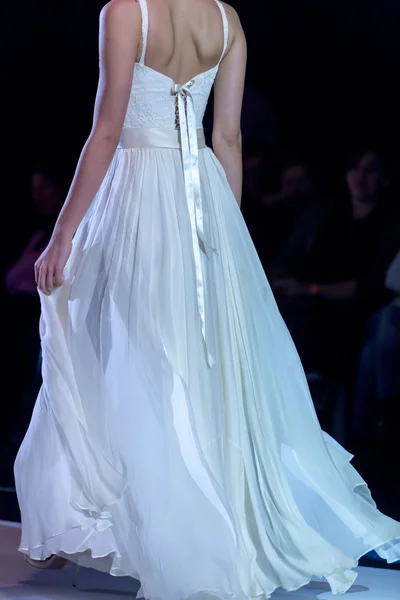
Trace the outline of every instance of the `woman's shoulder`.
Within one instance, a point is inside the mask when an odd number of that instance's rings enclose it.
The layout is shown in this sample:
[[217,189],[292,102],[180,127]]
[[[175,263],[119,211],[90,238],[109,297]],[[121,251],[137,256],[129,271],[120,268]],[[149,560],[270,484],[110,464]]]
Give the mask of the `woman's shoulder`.
[[237,11],[229,4],[221,1],[222,2],[220,2],[225,10],[228,20],[230,24],[239,24],[240,26],[240,19]]
[[141,35],[141,29],[142,19],[140,6],[137,0],[110,0],[102,9],[100,15],[100,31],[103,42],[114,40],[130,43],[135,37],[139,38]]
[[241,23],[240,18],[236,10],[229,4],[221,1],[221,4],[224,8],[228,23],[229,34],[228,51],[229,51],[231,47],[234,40],[238,37],[240,38],[244,36],[243,29]]
[[137,17],[141,18],[140,8],[138,0],[111,0],[106,4],[104,5],[101,11],[101,15],[106,18],[115,20],[124,19],[131,19],[135,20]]

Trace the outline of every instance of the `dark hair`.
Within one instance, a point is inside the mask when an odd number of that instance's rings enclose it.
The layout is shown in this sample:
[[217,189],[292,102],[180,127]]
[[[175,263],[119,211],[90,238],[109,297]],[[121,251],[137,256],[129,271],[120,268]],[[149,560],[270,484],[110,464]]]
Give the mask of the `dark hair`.
[[385,159],[383,151],[379,148],[372,144],[370,145],[365,145],[353,148],[347,153],[345,161],[345,170],[346,172],[352,169],[356,168],[362,158],[368,154],[374,154],[378,159],[380,163],[382,170],[384,170]]
[[282,173],[288,169],[299,166],[303,168],[311,175],[313,171],[310,161],[303,155],[305,154],[294,152],[292,152],[287,154],[281,159],[280,164],[280,172]]
[[270,150],[266,144],[264,140],[260,140],[252,138],[242,140],[242,151],[243,159],[245,160],[249,158],[257,156],[261,158],[271,164],[273,160],[273,157]]
[[285,156],[280,156],[273,161],[272,172],[268,179],[268,184],[266,187],[266,192],[275,192],[280,189],[282,177],[283,173],[287,170],[294,167],[301,167],[305,169],[312,183],[313,187],[318,186],[319,188],[319,178],[313,165],[302,153],[291,152],[284,155]]
[[60,181],[60,174],[55,166],[50,161],[41,159],[36,161],[31,165],[30,172],[31,176],[39,173],[43,175],[47,179],[55,184]]
[[59,162],[51,161],[47,159],[39,159],[32,163],[29,171],[31,177],[35,174],[41,174],[50,182],[55,186],[56,192],[60,199],[66,195],[68,184],[65,178],[65,173],[63,173],[59,167]]

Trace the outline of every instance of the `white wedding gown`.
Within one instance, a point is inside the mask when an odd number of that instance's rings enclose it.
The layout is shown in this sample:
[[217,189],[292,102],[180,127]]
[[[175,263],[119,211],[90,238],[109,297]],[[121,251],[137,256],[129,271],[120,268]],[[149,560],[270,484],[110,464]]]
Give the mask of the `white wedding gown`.
[[[223,168],[202,137],[202,118],[219,65],[181,86],[144,64],[148,27],[146,0],[140,0],[143,20],[143,57],[135,66],[132,91],[121,140],[104,181],[75,236],[63,286],[48,296],[41,294],[42,311],[43,382],[30,426],[16,460],[15,477],[22,518],[21,551],[38,560],[55,553],[87,566],[140,579],[143,595],[150,600],[223,599],[267,598],[278,586],[294,591],[315,576],[326,578],[335,594],[345,592],[355,580],[357,560],[373,548],[389,562],[400,559],[400,524],[378,511],[363,480],[350,464],[351,456],[320,428],[298,356],[278,309]],[[224,28],[224,53],[228,38],[228,25],[223,6],[219,2]]]

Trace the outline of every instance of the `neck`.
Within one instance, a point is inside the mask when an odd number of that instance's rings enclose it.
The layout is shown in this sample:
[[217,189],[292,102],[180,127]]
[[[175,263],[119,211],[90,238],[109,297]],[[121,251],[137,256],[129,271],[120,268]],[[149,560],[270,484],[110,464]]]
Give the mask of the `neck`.
[[376,205],[376,200],[372,198],[368,199],[362,198],[352,197],[351,200],[353,216],[356,219],[362,219],[369,215]]

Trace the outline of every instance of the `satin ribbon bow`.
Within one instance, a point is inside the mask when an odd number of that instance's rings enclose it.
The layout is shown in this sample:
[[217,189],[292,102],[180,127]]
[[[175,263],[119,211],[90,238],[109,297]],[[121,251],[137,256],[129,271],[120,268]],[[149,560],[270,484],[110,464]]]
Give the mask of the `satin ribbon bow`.
[[202,337],[205,345],[208,366],[211,368],[215,362],[208,350],[206,339],[205,308],[205,292],[200,250],[208,257],[204,233],[204,229],[198,161],[198,148],[196,118],[193,99],[190,89],[194,83],[193,79],[189,83],[182,85],[174,84],[171,90],[171,94],[177,96],[178,104],[178,111],[185,184],[186,195],[190,219],[196,278],[198,312],[200,316]]

